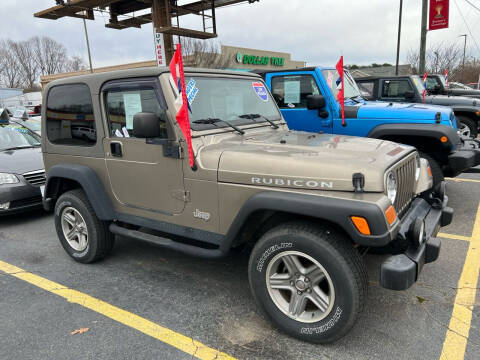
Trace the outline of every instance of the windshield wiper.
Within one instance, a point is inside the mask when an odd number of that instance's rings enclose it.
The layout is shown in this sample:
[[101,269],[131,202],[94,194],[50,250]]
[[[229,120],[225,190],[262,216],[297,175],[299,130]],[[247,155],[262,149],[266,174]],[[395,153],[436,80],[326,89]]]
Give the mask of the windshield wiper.
[[0,151],[5,151],[14,150],[23,149],[39,147],[41,145],[39,144],[37,145],[31,145],[19,146],[7,148],[0,149]]
[[261,118],[268,122],[274,129],[278,129],[279,127],[278,125],[273,122],[273,121],[262,115],[258,114],[243,114],[245,115],[240,115],[239,118],[253,119],[260,118]]
[[197,124],[214,124],[218,122],[222,122],[226,124],[242,135],[246,133],[241,129],[227,121],[217,118],[207,118],[205,119],[201,119],[193,121],[192,123]]

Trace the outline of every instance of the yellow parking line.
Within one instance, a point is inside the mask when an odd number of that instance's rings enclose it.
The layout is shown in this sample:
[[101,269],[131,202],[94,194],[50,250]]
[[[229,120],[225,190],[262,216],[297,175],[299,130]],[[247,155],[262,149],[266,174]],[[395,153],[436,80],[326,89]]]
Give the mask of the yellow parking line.
[[464,236],[460,235],[451,234],[443,233],[438,233],[437,236],[443,238],[451,239],[455,240],[470,241],[471,239],[471,237]]
[[127,326],[135,329],[141,332],[176,348],[199,359],[205,360],[210,359],[235,360],[235,358],[205,345],[191,338],[157,324],[146,319],[83,293],[66,287],[62,285],[46,279],[0,260],[0,271],[27,282],[33,285],[64,298],[69,302],[78,304]]
[[471,179],[459,178],[444,178],[447,180],[457,182],[469,182],[480,183],[480,180]]
[[464,359],[471,324],[472,314],[476,296],[476,291],[480,267],[480,206],[479,204],[473,231],[462,272],[458,284],[458,289],[453,309],[451,318],[444,342],[440,360],[459,360]]

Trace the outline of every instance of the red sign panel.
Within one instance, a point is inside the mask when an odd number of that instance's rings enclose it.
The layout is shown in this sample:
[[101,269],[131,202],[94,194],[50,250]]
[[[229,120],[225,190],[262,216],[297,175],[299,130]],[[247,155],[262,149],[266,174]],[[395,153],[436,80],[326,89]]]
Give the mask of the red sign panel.
[[449,0],[430,0],[429,23],[429,30],[435,30],[439,29],[448,28],[449,22]]

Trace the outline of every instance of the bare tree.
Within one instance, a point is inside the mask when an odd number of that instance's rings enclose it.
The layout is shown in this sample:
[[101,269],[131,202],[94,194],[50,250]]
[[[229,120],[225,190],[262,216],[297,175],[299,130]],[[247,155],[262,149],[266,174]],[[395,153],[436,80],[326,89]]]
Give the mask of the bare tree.
[[40,75],[49,75],[66,71],[69,61],[66,48],[60,43],[49,37],[35,37],[29,40],[32,43],[33,51]]
[[87,65],[84,60],[80,56],[74,55],[69,59],[67,64],[66,67],[66,71],[69,72],[75,72],[87,69]]
[[0,40],[0,82],[5,86],[12,88],[22,87],[22,80],[21,69],[19,63],[17,62],[16,55],[13,49],[13,42],[9,40],[10,41]]
[[[462,58],[461,48],[455,43],[440,42],[431,45],[426,52],[426,71],[429,73],[440,73],[447,69],[452,72],[459,64]],[[417,73],[419,66],[419,54],[417,50],[411,49],[407,55],[407,62],[411,64]]]
[[186,66],[221,69],[228,68],[231,64],[230,58],[227,56],[222,56],[221,51],[221,45],[217,42],[210,40],[201,40],[189,38],[181,38],[182,52]]
[[20,67],[22,76],[21,75],[22,85],[27,88],[32,88],[35,82],[38,78],[39,73],[39,69],[37,61],[35,57],[34,44],[33,38],[29,40],[17,42],[9,41],[12,47],[14,53],[16,57],[16,60]]

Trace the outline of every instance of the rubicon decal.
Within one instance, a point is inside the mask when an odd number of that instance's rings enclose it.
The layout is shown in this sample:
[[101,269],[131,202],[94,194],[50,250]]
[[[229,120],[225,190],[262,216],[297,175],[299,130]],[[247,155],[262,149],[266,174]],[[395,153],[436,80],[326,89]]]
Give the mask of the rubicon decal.
[[308,180],[300,179],[271,178],[257,177],[251,177],[251,183],[253,184],[269,186],[292,187],[305,188],[324,188],[333,189],[333,182],[327,181]]

